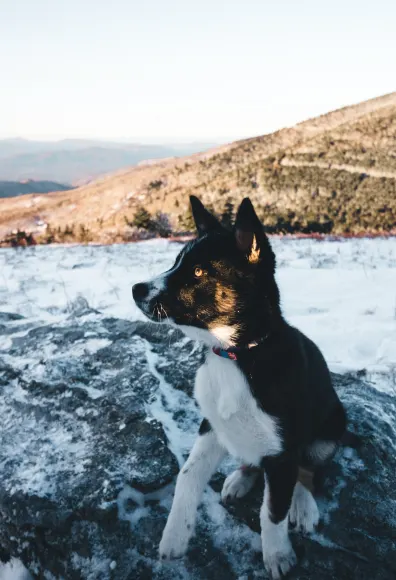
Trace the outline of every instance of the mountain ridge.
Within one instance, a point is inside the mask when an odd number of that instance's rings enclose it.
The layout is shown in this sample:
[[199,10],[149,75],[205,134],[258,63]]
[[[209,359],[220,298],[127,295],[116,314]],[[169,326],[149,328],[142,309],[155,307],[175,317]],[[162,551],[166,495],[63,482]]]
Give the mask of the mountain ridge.
[[188,155],[194,152],[206,149],[213,144],[194,142],[182,144],[174,143],[163,145],[83,139],[65,139],[57,141],[37,141],[18,138],[0,140],[0,178],[6,180],[19,181],[23,179],[46,180],[50,179],[57,182],[65,182],[75,184],[82,180],[87,181],[106,173],[116,171],[124,167],[130,167],[148,159],[158,159]]
[[158,212],[167,213],[174,232],[191,231],[187,195],[197,195],[221,214],[247,196],[252,199],[269,232],[333,233],[338,234],[386,233],[396,232],[396,92],[386,95],[328,113],[267,135],[241,140],[183,158],[161,161],[108,175],[70,192],[52,193],[42,196],[25,196],[23,205],[19,200],[1,202],[0,234],[13,229],[34,230],[33,215],[37,215],[52,228],[64,229],[72,223],[90,231],[90,241],[107,243],[131,239],[131,223],[142,205],[153,216]]
[[71,184],[64,184],[46,180],[38,181],[29,179],[22,181],[16,181],[0,180],[0,199],[3,198],[15,197],[32,193],[44,194],[49,192],[60,191],[67,191],[72,189]]

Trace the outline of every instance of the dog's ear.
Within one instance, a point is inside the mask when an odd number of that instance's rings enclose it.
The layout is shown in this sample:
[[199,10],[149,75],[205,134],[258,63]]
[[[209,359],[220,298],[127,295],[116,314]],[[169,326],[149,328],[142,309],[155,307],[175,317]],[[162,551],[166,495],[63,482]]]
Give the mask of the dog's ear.
[[190,196],[190,201],[191,205],[192,213],[199,236],[202,236],[212,231],[221,231],[222,227],[219,221],[206,209],[202,203],[198,198],[194,196]]
[[261,223],[249,198],[244,198],[239,207],[234,228],[234,232],[237,248],[245,254],[250,263],[254,264],[263,261],[271,267],[273,272],[275,269],[275,257]]

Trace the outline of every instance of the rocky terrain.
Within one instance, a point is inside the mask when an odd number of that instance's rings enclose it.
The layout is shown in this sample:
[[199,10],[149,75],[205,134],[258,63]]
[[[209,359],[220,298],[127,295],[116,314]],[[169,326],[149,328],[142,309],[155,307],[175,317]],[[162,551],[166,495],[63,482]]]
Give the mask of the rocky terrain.
[[[227,459],[207,488],[199,514],[197,534],[185,560],[166,566],[157,563],[157,545],[170,508],[174,478],[197,433],[200,417],[191,395],[194,371],[202,356],[202,348],[164,327],[153,326],[141,320],[131,297],[131,285],[169,269],[180,249],[180,244],[160,239],[132,244],[94,246],[60,245],[0,250],[0,548],[3,561],[10,556],[15,565],[0,565],[0,579],[24,580],[21,560],[37,578],[126,579],[241,579],[266,578],[262,567],[257,515],[263,491],[259,488],[241,503],[222,507],[219,492],[225,476],[235,464]],[[292,539],[302,559],[293,579],[392,578],[395,572],[395,405],[396,385],[395,298],[396,238],[325,241],[280,238],[272,240],[278,266],[277,280],[281,290],[283,311],[288,319],[318,343],[333,372],[335,384],[350,413],[352,431],[363,436],[360,449],[344,448],[320,476],[317,497],[323,519],[316,534],[307,538],[293,532]]]
[[[247,499],[232,506],[221,506],[219,494],[225,474],[233,468],[230,461],[225,463],[211,481],[199,512],[197,533],[185,560],[165,565],[157,561],[157,548],[170,506],[174,479],[197,431],[201,417],[191,397],[194,372],[203,355],[202,348],[167,327],[109,317],[92,309],[82,297],[70,304],[68,317],[62,323],[37,325],[18,314],[0,312],[1,347],[0,354],[0,538],[1,558],[18,557],[36,578],[98,579],[242,579],[265,578],[260,552],[258,513],[262,489],[256,489]],[[310,537],[292,534],[301,562],[290,578],[331,580],[394,579],[396,572],[396,492],[394,477],[396,470],[396,402],[391,393],[379,391],[360,373],[333,376],[338,393],[348,409],[351,430],[363,438],[360,449],[343,448],[321,475],[318,496],[322,520],[318,531]]]
[[[37,233],[37,241],[93,241],[105,243],[135,239],[137,233],[133,231],[134,217],[144,207],[153,217],[159,212],[167,215],[174,233],[191,231],[192,225],[188,207],[188,194],[195,194],[213,207],[227,221],[232,217],[237,203],[246,195],[253,200],[269,232],[353,234],[387,234],[396,232],[396,92],[388,95],[339,110],[268,135],[240,141],[188,157],[163,161],[126,170],[104,177],[70,192],[59,192],[44,196],[32,195],[20,199],[0,200],[0,240],[16,229]],[[47,226],[48,232],[36,229],[37,216]],[[84,227],[85,239],[79,234]]]

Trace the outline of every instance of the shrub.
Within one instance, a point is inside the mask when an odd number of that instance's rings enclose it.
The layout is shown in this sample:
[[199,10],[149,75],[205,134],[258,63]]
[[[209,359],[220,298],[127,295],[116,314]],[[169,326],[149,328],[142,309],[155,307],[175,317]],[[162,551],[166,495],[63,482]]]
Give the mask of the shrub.
[[231,229],[233,224],[234,216],[234,205],[230,198],[228,198],[225,204],[224,209],[221,215],[220,220],[223,226],[229,229]]
[[65,227],[64,232],[64,236],[68,236],[73,237],[75,232],[74,231],[74,225],[73,223],[70,227],[68,224]]
[[150,214],[143,206],[139,206],[136,211],[135,215],[130,223],[130,225],[137,228],[142,229],[150,230],[152,226],[152,219]]
[[192,214],[190,205],[188,205],[186,209],[182,214],[178,216],[178,220],[180,228],[184,231],[190,233],[195,232],[196,228],[194,219]]
[[79,233],[79,241],[86,243],[93,240],[92,235],[90,231],[84,224],[80,224]]
[[47,244],[51,244],[55,242],[56,240],[56,232],[52,229],[50,225],[49,224],[45,232],[44,239],[45,243]]
[[172,228],[167,214],[158,211],[151,223],[150,229],[154,232],[161,237],[168,237],[172,232]]
[[153,233],[147,230],[140,229],[129,225],[128,230],[124,231],[121,235],[122,240],[126,242],[133,242],[141,240],[145,240],[154,237]]
[[155,181],[151,181],[148,185],[148,189],[150,190],[153,190],[160,189],[164,183],[162,180],[153,180]]
[[9,245],[12,247],[24,247],[34,245],[37,243],[35,239],[32,234],[23,230],[18,230],[14,232],[9,236],[3,240],[1,240],[1,244]]

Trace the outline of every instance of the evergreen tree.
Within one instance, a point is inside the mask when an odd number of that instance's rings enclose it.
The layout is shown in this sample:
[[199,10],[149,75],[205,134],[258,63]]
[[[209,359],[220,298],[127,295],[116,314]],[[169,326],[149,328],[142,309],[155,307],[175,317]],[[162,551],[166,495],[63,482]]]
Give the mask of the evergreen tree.
[[137,209],[135,214],[131,223],[132,226],[142,229],[150,230],[152,225],[152,219],[150,214],[143,206],[139,206]]
[[180,215],[178,219],[181,229],[186,232],[190,233],[194,233],[196,230],[195,222],[192,213],[191,209],[190,204],[189,204],[184,213]]
[[227,198],[220,220],[223,226],[229,229],[231,229],[233,225],[234,215],[234,205],[230,198]]

